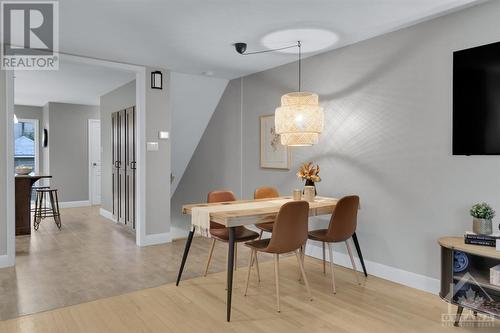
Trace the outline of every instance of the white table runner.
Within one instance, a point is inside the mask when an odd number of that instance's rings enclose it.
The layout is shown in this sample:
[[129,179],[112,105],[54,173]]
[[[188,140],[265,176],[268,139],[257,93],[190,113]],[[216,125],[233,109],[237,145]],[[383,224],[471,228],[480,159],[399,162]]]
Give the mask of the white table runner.
[[196,228],[197,233],[202,236],[210,238],[210,213],[221,212],[225,212],[239,210],[248,210],[282,206],[286,202],[292,201],[292,199],[277,199],[275,200],[267,200],[236,204],[221,204],[202,207],[193,207],[191,210],[191,225]]

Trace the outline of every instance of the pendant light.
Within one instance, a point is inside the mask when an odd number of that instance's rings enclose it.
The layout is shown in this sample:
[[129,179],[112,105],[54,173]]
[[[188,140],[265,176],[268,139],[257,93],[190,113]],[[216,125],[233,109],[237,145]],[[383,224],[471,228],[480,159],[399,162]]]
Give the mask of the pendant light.
[[275,109],[275,121],[276,133],[280,135],[282,145],[291,146],[311,146],[318,143],[319,139],[319,135],[322,131],[324,126],[324,115],[323,108],[319,106],[319,99],[318,95],[314,93],[301,91],[301,43],[300,40],[297,44],[299,50],[298,55],[298,91],[285,94],[281,98],[281,106]]
[[288,146],[311,146],[318,143],[319,139],[319,135],[322,131],[324,126],[324,115],[323,108],[319,106],[319,99],[318,95],[314,93],[301,91],[301,43],[299,40],[296,44],[275,49],[270,49],[261,51],[247,52],[247,43],[240,42],[233,44],[236,52],[242,55],[250,55],[278,51],[298,47],[298,91],[285,94],[281,98],[281,106],[275,109],[275,123],[276,133],[280,135],[281,144]]

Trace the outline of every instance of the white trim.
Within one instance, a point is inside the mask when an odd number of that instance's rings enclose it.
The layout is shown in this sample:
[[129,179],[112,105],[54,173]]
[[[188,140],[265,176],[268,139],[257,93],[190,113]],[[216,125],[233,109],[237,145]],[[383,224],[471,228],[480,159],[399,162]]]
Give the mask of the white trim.
[[0,268],[3,268],[13,266],[13,265],[10,261],[9,255],[0,255]]
[[40,159],[40,154],[39,127],[39,121],[38,119],[18,118],[18,121],[21,122],[33,123],[35,135],[35,168],[34,173],[39,175],[40,171],[40,167],[39,163]]
[[[91,125],[93,123],[99,123],[100,126],[100,119],[88,119],[87,136],[88,156],[87,160],[88,164],[88,192],[89,202],[93,205],[97,205],[101,203],[99,202],[94,202],[93,194],[92,179],[92,163],[90,158],[91,156],[91,135],[90,137]],[[101,154],[101,147],[98,147],[99,151],[99,154]]]
[[85,207],[90,206],[90,202],[89,200],[86,200],[82,201],[77,201],[63,202],[59,202],[59,207],[62,208],[70,208],[81,207]]
[[172,241],[170,233],[161,233],[159,234],[155,234],[147,235],[143,238],[143,242],[140,246],[147,246],[160,244],[169,243]]
[[113,216],[112,212],[109,211],[103,208],[100,208],[99,212],[101,216],[107,219],[113,221],[111,222],[117,223],[117,221]]
[[[440,287],[440,280],[386,265],[364,259],[369,276],[372,275],[413,288],[435,294],[438,294]],[[353,269],[348,255],[342,252],[334,251],[333,255],[335,264]],[[313,243],[309,240],[306,247],[306,255],[322,260],[322,247]],[[356,266],[358,271],[362,272],[361,265],[359,259],[355,257]],[[327,260],[329,262],[328,254],[326,254]],[[354,247],[352,244],[351,246],[354,251]],[[345,246],[339,243],[339,245]]]
[[6,222],[7,250],[6,259],[1,259],[1,265],[10,266],[15,266],[15,200],[14,163],[14,136],[13,132],[14,114],[14,71],[5,71],[6,91],[6,122],[5,141],[7,146],[6,149],[6,199],[5,206]]
[[149,245],[146,239],[146,165],[147,161],[146,154],[146,88],[147,83],[146,68],[142,67],[136,71],[136,145],[136,158],[138,162],[136,169],[136,245],[141,246]]

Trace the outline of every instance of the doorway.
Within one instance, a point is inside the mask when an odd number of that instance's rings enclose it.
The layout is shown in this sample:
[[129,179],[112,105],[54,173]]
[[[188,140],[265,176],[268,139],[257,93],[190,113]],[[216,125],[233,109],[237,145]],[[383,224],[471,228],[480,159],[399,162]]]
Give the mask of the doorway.
[[101,205],[101,125],[100,120],[96,119],[88,119],[88,129],[89,167],[89,200],[91,205]]

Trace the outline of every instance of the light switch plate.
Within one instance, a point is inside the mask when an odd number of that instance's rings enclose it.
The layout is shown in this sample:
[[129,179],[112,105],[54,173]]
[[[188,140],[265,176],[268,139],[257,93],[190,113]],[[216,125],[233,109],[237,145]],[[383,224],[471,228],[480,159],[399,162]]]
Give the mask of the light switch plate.
[[167,131],[159,131],[159,139],[169,139],[169,132]]
[[158,151],[159,149],[159,147],[158,142],[147,142],[147,151]]

